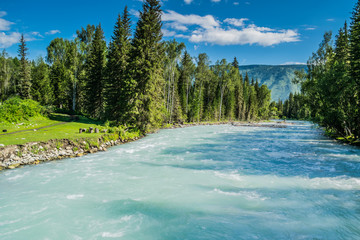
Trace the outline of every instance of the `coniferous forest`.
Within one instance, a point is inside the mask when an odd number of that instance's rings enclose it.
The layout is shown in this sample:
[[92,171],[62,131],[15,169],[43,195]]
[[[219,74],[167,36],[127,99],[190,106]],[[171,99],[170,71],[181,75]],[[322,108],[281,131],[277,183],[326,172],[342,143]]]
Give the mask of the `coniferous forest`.
[[163,41],[162,36],[161,8],[159,0],[145,0],[136,25],[131,21],[127,7],[116,19],[112,36],[108,44],[105,39],[101,24],[83,27],[75,32],[77,36],[73,41],[60,38],[53,39],[47,48],[47,55],[45,59],[41,58],[32,61],[28,59],[29,50],[23,36],[20,40],[17,57],[9,57],[4,49],[0,57],[0,101],[3,102],[12,97],[34,100],[54,111],[82,114],[94,119],[111,122],[118,125],[132,125],[144,132],[149,132],[168,123],[180,123],[184,122],[253,120],[266,119],[278,115],[276,103],[270,103],[271,93],[267,86],[258,84],[256,80],[240,75],[238,62],[235,56],[233,62],[228,62],[224,59],[211,63],[206,53],[202,53],[195,57],[189,55],[184,44],[175,40]]
[[334,39],[331,32],[326,32],[321,43],[317,51],[312,54],[307,63],[307,71],[299,71],[295,72],[296,77],[293,81],[301,85],[301,93],[295,94],[290,94],[289,99],[283,103],[279,101],[276,107],[281,111],[283,116],[293,119],[307,119],[312,120],[325,127],[329,134],[355,143],[360,137],[360,1],[358,1],[353,11],[350,26],[345,22],[343,27],[338,32]]

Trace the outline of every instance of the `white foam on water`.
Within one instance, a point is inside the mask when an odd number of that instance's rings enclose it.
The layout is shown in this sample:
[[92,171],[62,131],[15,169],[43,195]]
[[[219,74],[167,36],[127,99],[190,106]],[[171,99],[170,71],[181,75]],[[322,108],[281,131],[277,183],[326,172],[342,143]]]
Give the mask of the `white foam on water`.
[[127,153],[131,153],[130,154],[135,152],[135,149],[129,149],[124,151]]
[[76,194],[72,195],[67,195],[66,198],[70,200],[74,200],[83,198],[85,196],[82,194]]
[[109,232],[103,232],[101,236],[103,237],[110,238],[120,238],[124,236],[124,233],[122,232],[111,233]]
[[254,191],[245,191],[233,192],[223,191],[219,189],[215,188],[213,191],[213,192],[218,193],[223,195],[232,196],[240,196],[248,200],[259,200],[264,201],[268,199],[267,197],[263,197],[258,193]]
[[356,162],[360,162],[360,155],[353,154],[347,155],[349,154],[327,154],[327,156],[335,158],[338,160],[342,160],[346,159],[348,161]]
[[29,174],[29,172],[25,172],[22,174],[17,174],[8,178],[9,181],[15,181],[19,179],[21,179],[27,175]]
[[297,177],[282,177],[271,175],[242,175],[235,173],[224,173],[215,171],[215,176],[237,182],[238,187],[245,188],[254,188],[277,189],[291,189],[289,188],[298,189],[324,189],[347,190],[360,190],[360,178],[338,177],[334,177],[312,178],[296,176]]
[[132,218],[134,216],[130,215],[127,215],[120,218],[121,223],[122,222],[129,222]]

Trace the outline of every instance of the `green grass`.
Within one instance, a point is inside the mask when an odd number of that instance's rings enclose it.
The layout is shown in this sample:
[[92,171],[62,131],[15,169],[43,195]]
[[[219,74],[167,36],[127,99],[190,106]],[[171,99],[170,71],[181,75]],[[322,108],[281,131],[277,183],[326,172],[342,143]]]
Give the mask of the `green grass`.
[[99,122],[83,117],[75,121],[71,122],[71,118],[69,116],[62,114],[53,114],[50,119],[43,117],[37,117],[25,122],[21,125],[11,124],[4,124],[0,123],[0,129],[6,129],[10,132],[22,130],[32,130],[37,128],[51,125],[59,123],[66,122],[65,124],[54,126],[47,128],[42,129],[35,131],[29,131],[16,133],[8,135],[0,134],[0,144],[9,145],[14,145],[23,144],[29,142],[44,142],[53,139],[66,139],[73,140],[81,138],[98,138],[105,133],[79,133],[79,128],[84,128],[88,129],[90,127],[102,129],[101,121]]
[[40,116],[31,118],[30,119],[29,121],[25,121],[15,124],[17,123],[0,123],[0,134],[4,133],[1,131],[5,129],[6,129],[8,133],[16,131],[24,130],[33,129],[49,125],[56,123],[60,122],[59,121],[55,121],[47,118],[45,117]]

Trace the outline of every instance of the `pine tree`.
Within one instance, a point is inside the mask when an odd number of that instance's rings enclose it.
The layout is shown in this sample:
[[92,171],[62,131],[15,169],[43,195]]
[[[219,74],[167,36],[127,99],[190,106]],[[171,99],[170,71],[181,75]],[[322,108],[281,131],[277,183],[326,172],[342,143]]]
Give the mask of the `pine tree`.
[[2,101],[6,100],[6,99],[11,92],[11,69],[12,71],[11,64],[11,59],[9,59],[5,49],[4,49],[0,55],[0,101]]
[[235,116],[237,119],[238,120],[242,120],[243,112],[244,97],[243,88],[243,81],[242,77],[239,72],[238,68],[237,67],[235,74],[234,85],[235,83]]
[[27,99],[31,98],[31,75],[29,63],[27,59],[28,49],[26,46],[26,42],[23,34],[22,34],[20,39],[20,43],[18,51],[18,55],[20,59],[20,63],[19,82],[18,80],[19,88],[18,86],[19,93],[22,98]]
[[52,91],[50,83],[49,72],[49,66],[44,62],[43,58],[40,57],[40,58],[33,62],[33,65],[31,73],[32,84],[31,87],[31,93],[33,100],[37,101],[42,105],[49,105],[52,103],[53,99]]
[[205,53],[200,53],[197,59],[197,67],[195,71],[194,95],[193,102],[193,108],[195,116],[196,121],[200,122],[201,121],[204,108],[204,86],[207,82],[210,70],[209,65],[210,61],[208,55]]
[[194,78],[195,68],[195,64],[194,64],[190,55],[186,50],[181,61],[180,70],[180,74],[178,84],[178,92],[180,103],[182,107],[182,112],[185,116],[185,119],[188,120],[189,106],[189,102],[190,92],[192,80]]
[[239,70],[239,63],[236,57],[234,57],[234,59],[232,63],[232,65],[234,68]]
[[90,46],[90,51],[88,56],[86,60],[87,76],[86,85],[86,93],[85,97],[87,105],[86,106],[87,113],[93,118],[103,118],[105,104],[104,97],[105,74],[106,58],[106,43],[104,39],[104,34],[100,24],[96,28],[94,38]]
[[250,103],[250,82],[249,77],[247,72],[246,72],[244,80],[243,91],[243,98],[244,98],[242,114],[243,114],[241,119],[244,120],[250,120],[250,116],[249,112],[250,108],[249,109]]
[[129,75],[128,63],[130,58],[131,44],[130,38],[131,36],[131,22],[127,7],[125,7],[122,17],[119,15],[116,23],[115,24],[112,40],[110,43],[107,58],[108,58],[107,71],[107,84],[106,88],[107,108],[106,110],[108,119],[116,121],[123,124],[131,120],[131,107],[133,104],[133,97],[135,93],[135,84],[132,80]]
[[140,14],[132,44],[133,48],[132,50],[130,67],[132,78],[137,83],[136,88],[136,95],[132,96],[136,99],[136,109],[134,109],[135,117],[135,123],[142,131],[147,132],[160,127],[164,117],[164,112],[163,91],[164,87],[163,70],[163,59],[164,53],[161,45],[162,35],[161,29],[162,25],[161,18],[162,11],[161,10],[160,1],[156,0],[144,0],[143,9]]
[[355,101],[352,103],[356,106],[354,109],[355,119],[354,119],[357,123],[355,127],[355,131],[356,137],[360,137],[360,80],[360,0],[358,0],[353,11],[352,20],[350,28],[350,74],[352,79],[355,83],[354,88]]

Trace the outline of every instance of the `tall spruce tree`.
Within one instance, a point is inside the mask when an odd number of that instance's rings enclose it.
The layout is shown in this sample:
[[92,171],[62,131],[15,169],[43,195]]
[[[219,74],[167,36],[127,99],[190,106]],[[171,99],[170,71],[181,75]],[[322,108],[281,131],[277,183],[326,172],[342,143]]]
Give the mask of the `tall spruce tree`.
[[105,81],[106,51],[106,43],[104,39],[104,34],[100,24],[96,28],[94,38],[90,46],[90,51],[86,60],[87,75],[86,84],[86,93],[85,97],[87,105],[86,106],[86,112],[93,118],[104,118],[104,109],[105,105],[104,94]]
[[192,81],[194,77],[195,71],[195,64],[194,64],[190,55],[187,51],[185,51],[181,61],[180,70],[180,74],[178,84],[178,93],[180,101],[180,103],[182,107],[182,112],[185,116],[185,119],[188,119],[189,107],[189,100]]
[[19,94],[22,98],[27,99],[31,98],[31,73],[29,63],[27,59],[28,49],[26,46],[26,42],[23,34],[22,33],[20,40],[20,42],[18,51],[18,55],[20,59],[20,67],[18,85]]
[[355,127],[355,131],[356,137],[360,138],[360,0],[358,0],[355,6],[352,16],[352,20],[350,28],[350,66],[351,66],[350,70],[350,74],[353,81],[355,81],[354,88],[355,98],[353,103],[356,107],[354,109],[355,119],[354,119],[357,123]]
[[131,57],[130,69],[133,80],[137,82],[136,90],[136,94],[132,97],[136,98],[136,109],[135,123],[141,130],[147,132],[160,127],[164,118],[164,110],[163,91],[164,87],[163,70],[163,58],[164,54],[161,43],[162,37],[161,26],[162,28],[161,16],[162,12],[159,0],[145,0],[140,14],[132,44],[133,46]]
[[239,70],[239,63],[236,57],[234,57],[234,59],[232,63],[232,65],[234,68]]
[[122,17],[119,15],[114,27],[112,39],[109,45],[107,69],[107,77],[106,96],[107,102],[106,113],[108,119],[118,121],[116,122],[124,124],[127,122],[131,122],[131,107],[134,102],[134,98],[136,82],[135,82],[130,78],[128,65],[129,63],[131,47],[131,22],[127,7],[125,7]]
[[32,99],[39,102],[42,105],[48,105],[52,104],[53,98],[49,75],[49,66],[47,65],[42,57],[41,57],[34,61],[33,64],[31,74],[32,83],[31,87],[31,91]]

